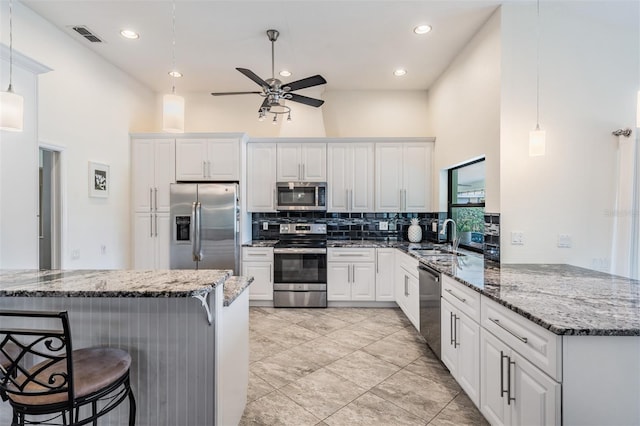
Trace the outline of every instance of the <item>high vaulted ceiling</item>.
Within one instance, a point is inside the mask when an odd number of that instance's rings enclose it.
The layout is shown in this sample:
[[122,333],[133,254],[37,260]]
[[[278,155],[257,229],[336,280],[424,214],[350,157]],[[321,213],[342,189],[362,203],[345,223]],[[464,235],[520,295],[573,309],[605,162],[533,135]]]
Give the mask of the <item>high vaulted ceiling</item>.
[[[175,0],[176,66],[184,75],[176,84],[178,92],[198,92],[259,90],[256,84],[238,72],[235,67],[249,68],[264,79],[271,77],[271,45],[265,33],[268,28],[277,29],[281,35],[275,45],[275,74],[284,69],[291,71],[291,77],[278,77],[286,83],[320,73],[328,82],[326,90],[426,90],[496,9],[502,1],[477,0],[411,1],[393,0],[247,1]],[[155,91],[166,92],[171,86],[171,78],[166,74],[172,67],[172,1],[140,0],[21,0],[30,8],[112,63]],[[70,27],[83,24],[102,39],[103,43],[90,43],[74,32]],[[118,32],[126,27],[141,33],[138,40],[125,40]],[[420,24],[430,24],[434,29],[426,35],[414,35],[413,28]],[[402,77],[394,77],[393,70],[404,67],[408,73]]]

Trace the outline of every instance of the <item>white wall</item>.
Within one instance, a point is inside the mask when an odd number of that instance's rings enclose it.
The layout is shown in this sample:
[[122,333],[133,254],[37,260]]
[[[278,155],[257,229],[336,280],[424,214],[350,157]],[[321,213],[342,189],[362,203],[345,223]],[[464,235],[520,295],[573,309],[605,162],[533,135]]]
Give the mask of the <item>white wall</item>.
[[[501,42],[500,38],[501,22],[500,11],[497,10],[457,56],[446,70],[429,90],[428,99],[428,112],[424,121],[428,124],[427,133],[436,137],[434,160],[436,173],[476,158],[484,156],[486,160],[486,212],[500,212],[500,78]],[[433,206],[439,206],[440,211],[446,211],[447,194],[445,185],[436,185]],[[436,179],[443,178],[436,175]]]
[[[62,265],[66,268],[125,268],[129,266],[130,252],[129,132],[142,132],[155,130],[155,94],[86,48],[82,44],[56,28],[19,2],[14,2],[14,48],[29,57],[53,69],[38,80],[38,137],[34,134],[24,135],[24,146],[3,146],[1,164],[2,170],[19,170],[19,175],[12,174],[10,184],[4,180],[1,196],[2,214],[2,228],[11,227],[11,234],[2,233],[2,267],[37,267],[37,223],[35,217],[37,206],[38,141],[64,147],[63,189],[66,202],[63,214],[63,242]],[[104,162],[110,166],[112,180],[109,199],[88,198],[88,161]],[[19,206],[22,213],[9,222],[8,209],[14,209],[10,202],[18,198],[25,201]],[[1,41],[8,45],[8,27],[2,26]],[[80,253],[79,259],[71,260],[71,253],[74,249]],[[8,2],[2,2],[2,14],[6,17]],[[8,255],[7,248],[20,251],[19,255]],[[107,249],[105,255],[101,255],[99,247],[104,244]],[[26,238],[17,238],[15,234],[26,235]]]
[[[610,132],[622,127],[634,127],[636,94],[639,86],[640,3],[636,1],[542,1],[540,7],[540,125],[546,132],[546,155],[542,157],[528,157],[528,134],[536,125],[536,3],[505,3],[502,10],[501,169],[501,259],[507,263],[566,263],[593,268],[602,267],[602,259],[609,259],[613,217],[606,213],[614,208],[615,192],[616,139]],[[557,248],[558,233],[571,234],[573,248]],[[511,231],[523,231],[525,244],[521,246],[510,245]]]
[[[263,98],[257,95],[246,95],[214,97],[209,94],[185,93],[185,132],[245,132],[252,137],[338,137],[422,137],[429,136],[425,118],[427,107],[426,91],[329,91],[321,92],[310,89],[298,93],[326,100],[321,110],[294,103],[287,103],[291,106],[293,122],[272,125],[268,119],[261,123],[257,119],[258,110]],[[159,113],[162,104],[158,104],[156,109]]]

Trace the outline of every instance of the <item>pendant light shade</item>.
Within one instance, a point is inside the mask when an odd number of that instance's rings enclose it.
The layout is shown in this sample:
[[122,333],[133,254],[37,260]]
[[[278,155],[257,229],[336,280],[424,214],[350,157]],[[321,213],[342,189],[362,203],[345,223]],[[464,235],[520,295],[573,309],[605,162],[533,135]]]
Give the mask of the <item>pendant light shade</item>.
[[13,1],[11,0],[9,2],[9,84],[7,90],[0,93],[0,130],[20,132],[23,130],[24,100],[22,96],[14,93],[12,88],[13,74],[13,26],[12,22],[13,12]]
[[546,145],[546,132],[540,129],[538,125],[537,128],[529,133],[529,156],[541,156],[545,155]]
[[167,94],[163,96],[163,131],[171,133],[180,133],[184,132],[184,119],[185,103],[183,97],[173,94]]
[[0,92],[0,129],[3,130],[19,132],[23,130],[24,101],[23,97],[15,93],[11,90],[3,92]]

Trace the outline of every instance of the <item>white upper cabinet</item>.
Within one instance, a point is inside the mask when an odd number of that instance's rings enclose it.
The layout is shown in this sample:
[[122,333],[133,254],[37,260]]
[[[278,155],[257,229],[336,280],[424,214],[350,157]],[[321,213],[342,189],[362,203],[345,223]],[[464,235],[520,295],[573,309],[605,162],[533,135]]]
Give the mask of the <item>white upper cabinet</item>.
[[375,211],[394,212],[425,212],[431,210],[432,162],[433,143],[429,142],[405,142],[403,143],[376,143],[375,150],[375,180],[376,184]]
[[211,138],[209,139],[177,139],[176,144],[176,179],[180,181],[238,181],[240,167],[239,138]]
[[275,193],[276,171],[276,143],[249,143],[247,146],[247,211],[252,212],[271,212],[275,211]]
[[136,139],[132,141],[132,168],[133,202],[134,212],[169,212],[169,185],[175,182],[175,145],[173,140]]
[[353,144],[341,143],[328,143],[327,148],[327,173],[328,195],[328,212],[370,212],[374,210],[374,143],[357,143]]
[[297,144],[293,143],[277,143],[277,182],[300,181],[316,181],[323,182],[327,180],[327,173],[326,169],[327,163],[327,151],[325,143],[315,142]]

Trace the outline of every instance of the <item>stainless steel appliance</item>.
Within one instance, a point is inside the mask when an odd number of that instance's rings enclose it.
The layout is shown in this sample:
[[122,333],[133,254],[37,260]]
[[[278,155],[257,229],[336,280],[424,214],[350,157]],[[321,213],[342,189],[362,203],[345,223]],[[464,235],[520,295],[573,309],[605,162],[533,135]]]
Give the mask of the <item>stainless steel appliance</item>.
[[276,209],[283,211],[299,210],[304,211],[326,211],[327,207],[326,200],[326,182],[276,182]]
[[326,238],[326,224],[294,223],[280,224],[280,239],[274,248],[274,307],[316,307],[321,308],[327,306],[327,261]]
[[440,273],[425,265],[419,264],[419,274],[420,324],[420,331],[428,345],[437,357],[441,360],[441,288]]
[[234,183],[177,183],[170,186],[170,216],[171,224],[170,269],[232,269],[235,275],[239,275],[239,255],[240,251],[238,233],[239,210],[238,185]]

